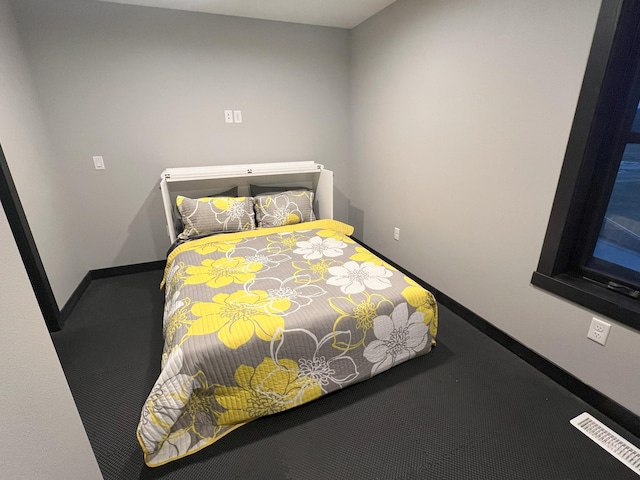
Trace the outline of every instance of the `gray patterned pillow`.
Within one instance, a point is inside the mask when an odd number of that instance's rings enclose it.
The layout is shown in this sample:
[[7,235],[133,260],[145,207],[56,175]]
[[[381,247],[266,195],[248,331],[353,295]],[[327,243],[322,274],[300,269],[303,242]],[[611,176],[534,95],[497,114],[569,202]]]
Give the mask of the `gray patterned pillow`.
[[[174,205],[174,231],[177,233],[184,230],[184,225],[182,222],[180,213],[176,205]],[[229,189],[225,191],[214,194],[206,195],[209,197],[238,197],[238,186]]]
[[281,226],[316,220],[313,210],[313,191],[295,190],[269,195],[259,195],[254,198],[254,203],[257,223],[259,228]]
[[184,227],[183,231],[177,238],[188,239],[198,235],[228,232],[235,232],[255,229],[255,214],[253,208],[253,197],[206,197],[194,199],[178,195],[176,202]]

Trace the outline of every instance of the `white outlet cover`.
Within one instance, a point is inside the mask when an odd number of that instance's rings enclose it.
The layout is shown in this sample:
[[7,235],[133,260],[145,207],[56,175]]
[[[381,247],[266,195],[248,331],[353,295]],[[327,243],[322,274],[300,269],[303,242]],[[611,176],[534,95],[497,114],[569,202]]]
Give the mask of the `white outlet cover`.
[[593,317],[589,329],[587,336],[590,339],[602,345],[605,345],[610,331],[611,325],[603,320]]

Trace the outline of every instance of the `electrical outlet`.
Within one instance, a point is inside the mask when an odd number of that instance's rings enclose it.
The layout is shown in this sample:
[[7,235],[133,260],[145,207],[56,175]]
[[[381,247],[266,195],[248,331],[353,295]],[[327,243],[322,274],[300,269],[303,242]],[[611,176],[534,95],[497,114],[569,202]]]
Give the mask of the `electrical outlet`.
[[394,232],[393,236],[394,240],[399,241],[400,235],[400,229],[398,227],[394,227]]
[[611,326],[610,324],[599,319],[595,317],[593,317],[587,336],[590,339],[602,345],[605,345],[608,337]]
[[224,113],[225,123],[234,123],[233,111],[231,110],[224,110]]

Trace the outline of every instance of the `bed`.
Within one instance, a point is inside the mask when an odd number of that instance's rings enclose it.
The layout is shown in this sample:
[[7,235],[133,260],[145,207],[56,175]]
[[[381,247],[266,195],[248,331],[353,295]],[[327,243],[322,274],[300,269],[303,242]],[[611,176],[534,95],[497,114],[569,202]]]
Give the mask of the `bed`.
[[[148,466],[158,466],[201,450],[252,419],[290,409],[352,384],[363,381],[413,357],[430,352],[437,333],[437,305],[432,294],[351,239],[353,227],[332,219],[325,203],[321,215],[314,200],[319,180],[309,181],[316,189],[282,190],[261,195],[211,200],[206,204],[245,209],[252,221],[235,218],[228,228],[238,230],[203,236],[201,227],[189,230],[191,216],[184,217],[183,232],[198,233],[175,246],[168,255],[162,286],[166,294],[163,324],[164,346],[159,377],[143,407],[137,434]],[[202,200],[193,206],[177,195],[181,215],[194,208],[210,213]],[[288,210],[289,214],[270,217],[266,206]],[[311,174],[316,177],[327,173],[321,167]],[[283,183],[276,169],[267,173]],[[167,217],[169,231],[174,219]],[[164,212],[175,212],[171,204]],[[175,200],[165,191],[162,196]]]

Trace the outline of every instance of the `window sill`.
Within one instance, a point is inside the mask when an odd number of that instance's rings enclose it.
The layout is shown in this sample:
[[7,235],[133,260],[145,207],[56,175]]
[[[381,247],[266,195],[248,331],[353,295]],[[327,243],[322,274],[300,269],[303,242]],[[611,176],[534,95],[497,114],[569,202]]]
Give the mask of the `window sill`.
[[626,296],[622,294],[608,290],[604,287],[594,283],[579,276],[566,273],[555,276],[549,276],[536,271],[532,275],[531,283],[540,288],[606,316],[640,331],[640,301]]

